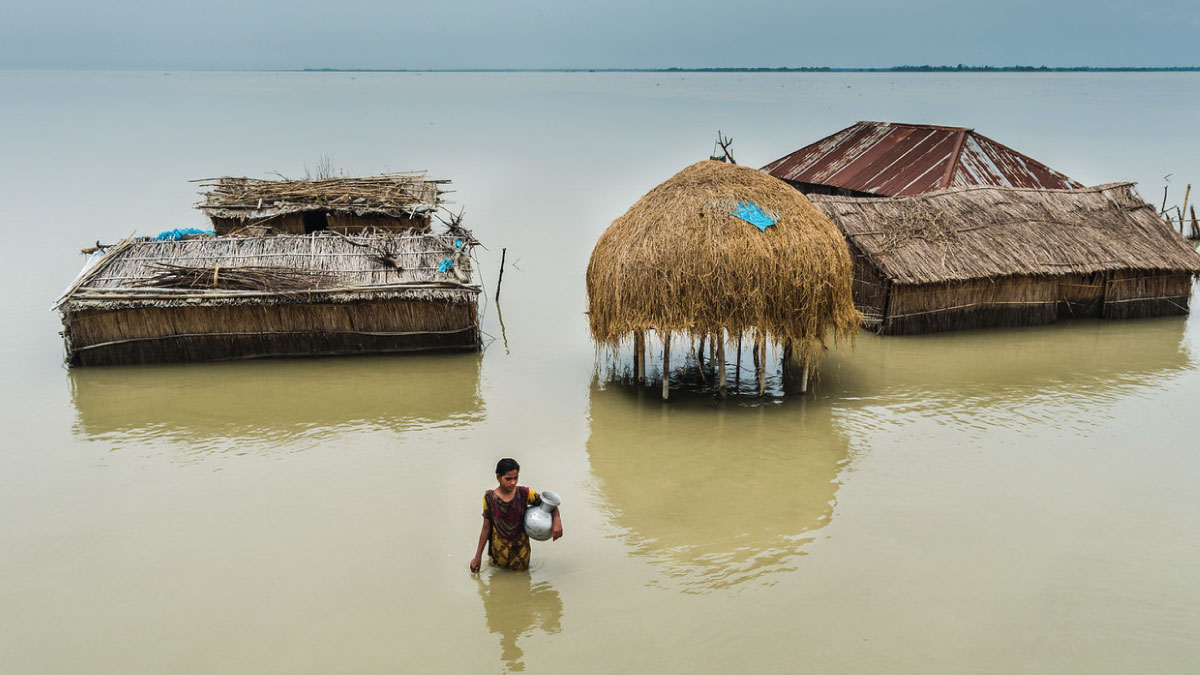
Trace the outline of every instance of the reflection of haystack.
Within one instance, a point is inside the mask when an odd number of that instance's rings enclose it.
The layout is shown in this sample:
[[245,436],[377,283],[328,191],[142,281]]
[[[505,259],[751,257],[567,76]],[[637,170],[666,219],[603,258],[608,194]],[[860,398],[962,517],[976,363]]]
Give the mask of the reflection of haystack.
[[829,409],[810,401],[806,407],[726,408],[715,416],[709,404],[675,406],[665,415],[659,406],[647,406],[618,390],[593,388],[590,398],[590,434],[587,447],[592,474],[597,478],[597,497],[634,551],[651,559],[688,593],[744,585],[793,568],[814,531],[827,524],[833,513],[838,474],[848,455],[848,440],[835,426]]
[[[637,340],[650,329],[667,339],[674,332],[694,336],[716,336],[721,358],[726,338],[755,334],[789,348],[797,360],[808,361],[828,337],[848,337],[858,328],[860,316],[851,303],[851,266],[846,243],[834,226],[802,195],[776,179],[749,168],[707,160],[687,168],[648,193],[608,228],[595,246],[587,272],[591,334],[597,343],[614,348],[630,334]],[[731,213],[728,204],[753,205],[756,212],[777,216],[778,221],[762,230]]]

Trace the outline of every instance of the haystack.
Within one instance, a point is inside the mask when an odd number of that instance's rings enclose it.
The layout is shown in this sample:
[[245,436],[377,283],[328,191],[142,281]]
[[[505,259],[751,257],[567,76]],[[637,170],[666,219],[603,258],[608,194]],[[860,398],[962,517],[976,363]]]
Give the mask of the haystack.
[[[852,336],[862,319],[851,301],[851,261],[845,241],[835,226],[802,195],[784,183],[752,168],[706,160],[687,168],[649,192],[606,230],[595,247],[587,271],[590,326],[594,341],[613,349],[630,336],[635,344],[635,367],[644,378],[644,332],[653,330],[664,343],[664,397],[668,384],[671,334],[712,340],[723,392],[726,341],[749,338],[755,346],[755,361],[765,367],[766,343],[773,342],[802,367],[808,367],[826,340]],[[735,214],[749,209],[776,221],[762,229]],[[765,369],[758,370],[760,394]]]

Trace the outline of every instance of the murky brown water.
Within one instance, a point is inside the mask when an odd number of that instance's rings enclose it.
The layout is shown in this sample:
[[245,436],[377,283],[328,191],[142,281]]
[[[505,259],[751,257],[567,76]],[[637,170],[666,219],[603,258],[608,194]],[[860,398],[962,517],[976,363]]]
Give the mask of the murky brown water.
[[[13,160],[0,166],[9,214],[3,276],[8,327],[0,336],[5,442],[0,457],[0,650],[8,672],[28,673],[500,672],[729,671],[904,672],[1187,672],[1200,664],[1200,499],[1196,498],[1200,328],[1196,318],[1109,323],[1085,321],[1032,329],[883,339],[868,335],[829,353],[811,398],[724,403],[681,392],[665,407],[655,393],[597,380],[586,329],[582,272],[598,232],[644,191],[705,152],[718,124],[744,145],[738,159],[759,164],[855,119],[890,118],[970,125],[1084,181],[1200,174],[1195,154],[1176,147],[1191,118],[1144,100],[1200,96],[1194,77],[750,77],[591,75],[381,75],[0,73],[0,138]],[[228,173],[298,172],[325,152],[354,172],[424,168],[455,179],[471,225],[490,250],[483,260],[490,290],[500,247],[508,247],[503,332],[489,303],[484,326],[496,339],[483,355],[303,360],[136,368],[62,369],[55,317],[45,309],[77,269],[74,251],[94,240],[199,223],[186,179]],[[504,454],[522,461],[524,483],[562,494],[566,537],[535,546],[532,572],[467,574],[491,467]],[[1098,128],[1130,128],[1114,148],[1094,142]],[[401,106],[414,85],[433,96],[424,106]],[[336,119],[353,99],[355,124]]]

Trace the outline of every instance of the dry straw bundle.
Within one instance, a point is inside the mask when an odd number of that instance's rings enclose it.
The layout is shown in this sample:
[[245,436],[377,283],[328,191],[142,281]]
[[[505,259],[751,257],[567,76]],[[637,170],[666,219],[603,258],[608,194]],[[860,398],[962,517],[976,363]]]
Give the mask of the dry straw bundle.
[[[779,180],[751,168],[705,160],[687,168],[649,192],[606,230],[594,249],[587,272],[591,332],[597,343],[614,348],[629,334],[654,328],[660,335],[680,332],[696,336],[755,333],[792,349],[795,357],[806,360],[828,338],[851,337],[862,320],[851,298],[852,267],[846,243],[836,227],[800,193]],[[749,202],[778,217],[777,223],[764,231],[732,214],[729,205]]]
[[214,182],[202,182],[202,186],[210,188],[199,207],[206,210],[280,208],[285,210],[312,208],[334,208],[341,207],[369,210],[391,210],[438,204],[441,191],[439,186],[449,181],[426,178],[424,172],[416,172],[365,177],[348,177],[294,180],[266,180],[249,178],[224,177]]

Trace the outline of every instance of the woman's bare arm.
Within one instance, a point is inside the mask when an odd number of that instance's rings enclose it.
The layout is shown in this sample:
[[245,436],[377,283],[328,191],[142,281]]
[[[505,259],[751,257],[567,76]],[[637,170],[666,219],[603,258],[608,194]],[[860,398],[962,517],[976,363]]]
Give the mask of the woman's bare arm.
[[484,516],[483,525],[479,537],[476,554],[469,564],[471,573],[478,573],[481,567],[483,551],[488,539],[490,532],[490,521]]

